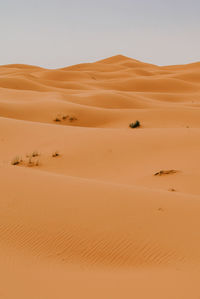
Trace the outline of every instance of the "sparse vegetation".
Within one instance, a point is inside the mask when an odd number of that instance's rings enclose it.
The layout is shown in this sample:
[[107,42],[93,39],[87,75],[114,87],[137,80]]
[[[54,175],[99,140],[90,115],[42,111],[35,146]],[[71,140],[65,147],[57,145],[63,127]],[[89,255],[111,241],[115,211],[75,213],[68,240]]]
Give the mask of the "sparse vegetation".
[[16,156],[11,162],[12,165],[19,165],[20,163],[21,161],[22,163],[22,158],[21,160],[19,156]]
[[129,126],[131,128],[136,128],[141,126],[139,121],[138,120],[133,123],[130,123]]
[[69,120],[71,122],[73,122],[74,121],[78,119],[75,117],[70,117]]
[[68,120],[71,122],[75,121],[76,120],[78,119],[74,116],[72,116],[64,114],[65,115],[61,114],[59,114],[55,117],[54,122],[60,122]]
[[57,151],[56,151],[52,153],[52,157],[56,157],[60,156],[59,152]]
[[171,174],[174,174],[178,172],[177,170],[162,170],[154,174],[154,176],[159,176]]
[[15,157],[11,162],[12,165],[19,165],[31,167],[32,166],[39,166],[39,159],[35,160],[35,158],[39,156],[39,152],[38,151],[34,151],[30,154],[26,154],[26,158],[24,160],[18,156]]
[[39,155],[38,151],[33,151],[32,153],[32,157],[38,157]]
[[61,119],[57,117],[53,120],[56,122],[61,122]]
[[[11,161],[11,165],[20,165],[26,167],[32,167],[39,166],[41,165],[40,160],[38,157],[41,155],[38,151],[34,150],[31,154],[26,154],[24,159],[23,159],[19,156],[17,156]],[[51,157],[55,158],[60,156],[60,155],[59,151],[55,150],[57,151],[52,152]]]
[[27,166],[31,167],[35,166],[39,166],[39,159],[35,160],[31,158],[33,157],[29,157],[29,159],[27,163]]
[[32,156],[30,156],[28,160],[28,164],[27,162],[28,166],[33,166],[34,163],[32,161]]
[[39,166],[40,164],[39,160],[38,158],[35,162],[35,166]]
[[173,192],[177,191],[173,188],[170,188],[169,191]]

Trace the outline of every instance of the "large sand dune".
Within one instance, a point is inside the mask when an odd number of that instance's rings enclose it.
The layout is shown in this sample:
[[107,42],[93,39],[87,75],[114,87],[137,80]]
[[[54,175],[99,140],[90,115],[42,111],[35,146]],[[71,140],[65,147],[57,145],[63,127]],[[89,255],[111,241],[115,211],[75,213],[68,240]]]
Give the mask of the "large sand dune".
[[[0,257],[0,270],[1,276],[0,299],[65,299],[93,298],[102,299],[131,298],[144,299],[172,298],[177,299],[200,298],[199,278],[200,264],[200,240],[199,236],[200,216],[200,63],[161,67],[118,55],[95,63],[88,63],[55,70],[26,65],[10,65],[0,66]],[[142,124],[139,128],[131,129],[128,124],[137,120]]]

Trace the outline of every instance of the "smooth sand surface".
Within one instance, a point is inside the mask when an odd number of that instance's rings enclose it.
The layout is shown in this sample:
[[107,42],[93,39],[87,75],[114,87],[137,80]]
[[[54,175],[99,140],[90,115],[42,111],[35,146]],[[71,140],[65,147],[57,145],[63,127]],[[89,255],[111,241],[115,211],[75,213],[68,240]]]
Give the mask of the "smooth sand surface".
[[[1,280],[0,299],[77,299],[81,298],[94,299],[150,298],[155,299],[200,299],[199,275],[200,268],[200,63],[161,67],[118,55],[95,63],[89,63],[53,70],[27,65],[10,65],[0,66],[0,271]],[[130,128],[129,124],[138,120],[142,126],[134,129]]]

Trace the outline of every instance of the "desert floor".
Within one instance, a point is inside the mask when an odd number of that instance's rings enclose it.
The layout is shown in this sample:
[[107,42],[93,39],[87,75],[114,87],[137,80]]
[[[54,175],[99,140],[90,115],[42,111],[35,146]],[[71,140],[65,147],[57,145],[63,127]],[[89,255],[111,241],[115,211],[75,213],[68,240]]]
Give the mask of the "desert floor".
[[[82,64],[60,69],[52,70],[26,65],[14,65],[0,66],[0,278],[0,299],[77,299],[81,298],[94,299],[170,299],[200,299],[200,100],[200,63],[162,67],[144,63],[120,55],[93,63]],[[140,120],[141,127],[131,129],[128,124]]]

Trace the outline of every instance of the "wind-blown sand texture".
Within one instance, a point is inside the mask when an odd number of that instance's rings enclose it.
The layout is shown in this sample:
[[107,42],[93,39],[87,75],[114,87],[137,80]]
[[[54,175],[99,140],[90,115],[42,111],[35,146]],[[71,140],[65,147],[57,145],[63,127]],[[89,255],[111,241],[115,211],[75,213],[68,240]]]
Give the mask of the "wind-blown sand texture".
[[[52,70],[26,65],[9,65],[0,67],[0,269],[1,276],[0,299],[77,299],[81,298],[94,299],[144,299],[148,298],[157,299],[177,299],[200,298],[199,276],[200,264],[200,62],[186,65],[160,67],[145,63],[119,55],[93,63],[82,64],[60,69]],[[132,129],[128,125],[137,120],[141,123],[140,127]]]

